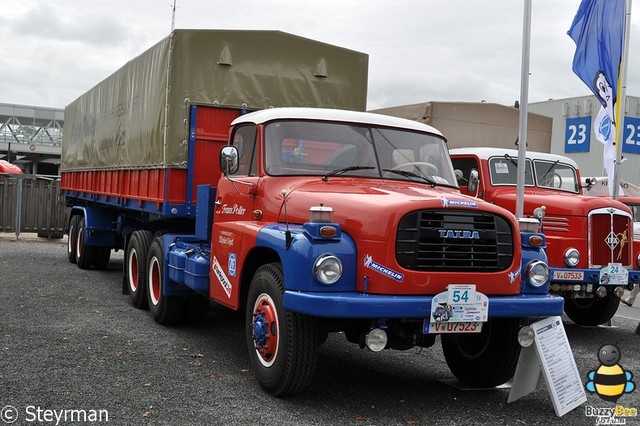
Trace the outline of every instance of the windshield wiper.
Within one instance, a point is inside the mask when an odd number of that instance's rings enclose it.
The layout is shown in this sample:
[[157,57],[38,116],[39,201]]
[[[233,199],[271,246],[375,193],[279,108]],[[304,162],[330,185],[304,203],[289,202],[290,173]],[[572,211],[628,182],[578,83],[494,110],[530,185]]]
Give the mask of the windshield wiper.
[[555,169],[555,167],[560,161],[560,159],[558,159],[550,166],[546,173],[545,173],[541,176],[540,180],[544,179],[551,171]]
[[333,170],[325,174],[322,178],[323,182],[324,181],[328,180],[329,177],[339,175],[350,171],[359,170],[375,169],[375,167],[371,166],[349,166],[347,167],[341,168]]
[[509,154],[505,154],[504,157],[508,160],[517,168],[518,166],[518,162],[512,158]]
[[412,177],[416,178],[421,179],[430,184],[434,187],[437,186],[437,182],[433,179],[429,177],[417,174],[416,173],[404,170],[382,169],[382,171],[387,172],[393,173],[406,177]]

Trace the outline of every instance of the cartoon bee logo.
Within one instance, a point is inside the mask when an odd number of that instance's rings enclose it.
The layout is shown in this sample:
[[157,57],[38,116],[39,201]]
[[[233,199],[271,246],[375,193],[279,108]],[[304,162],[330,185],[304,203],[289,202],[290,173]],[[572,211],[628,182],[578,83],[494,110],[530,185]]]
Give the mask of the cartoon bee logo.
[[630,372],[625,370],[618,364],[621,358],[621,350],[615,345],[608,344],[601,347],[598,351],[598,359],[601,365],[597,370],[589,371],[587,375],[589,380],[585,387],[588,392],[595,393],[602,399],[606,401],[616,402],[624,393],[629,393],[635,390],[635,383],[631,380],[634,375]]

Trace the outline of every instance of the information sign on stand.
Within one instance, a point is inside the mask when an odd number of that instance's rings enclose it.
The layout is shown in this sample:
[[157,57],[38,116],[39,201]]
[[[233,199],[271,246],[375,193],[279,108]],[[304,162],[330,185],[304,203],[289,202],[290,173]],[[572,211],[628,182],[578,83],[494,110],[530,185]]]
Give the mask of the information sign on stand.
[[548,386],[556,415],[561,416],[587,401],[585,390],[576,365],[560,315],[541,320],[530,325],[534,333],[534,345],[522,349],[507,402],[512,402],[534,391],[538,385],[540,375],[542,371]]

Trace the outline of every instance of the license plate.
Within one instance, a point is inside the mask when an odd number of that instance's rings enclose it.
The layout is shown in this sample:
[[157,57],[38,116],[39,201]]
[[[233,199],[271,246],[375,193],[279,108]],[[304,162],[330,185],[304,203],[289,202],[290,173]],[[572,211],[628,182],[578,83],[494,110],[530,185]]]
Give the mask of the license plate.
[[438,322],[429,323],[425,320],[423,332],[426,334],[436,334],[459,333],[480,333],[482,330],[483,322],[456,322],[452,323]]
[[555,270],[553,272],[552,281],[584,281],[584,271],[561,271]]

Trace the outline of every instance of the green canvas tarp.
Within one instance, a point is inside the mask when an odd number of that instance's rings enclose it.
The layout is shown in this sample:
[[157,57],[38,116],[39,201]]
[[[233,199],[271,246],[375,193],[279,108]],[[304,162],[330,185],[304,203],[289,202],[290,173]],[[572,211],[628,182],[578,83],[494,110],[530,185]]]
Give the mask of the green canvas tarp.
[[186,167],[189,126],[188,113],[191,104],[203,104],[242,108],[250,110],[286,106],[302,106],[366,110],[368,55],[347,49],[277,31],[191,30],[175,30],[167,37],[128,63],[66,107],[61,171],[140,169],[175,167]]

